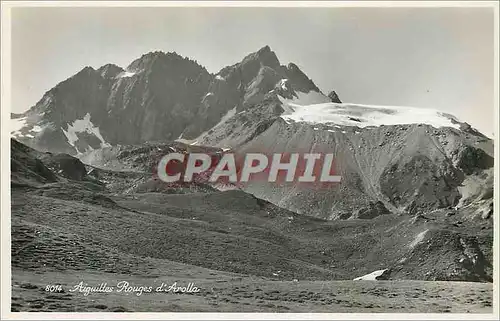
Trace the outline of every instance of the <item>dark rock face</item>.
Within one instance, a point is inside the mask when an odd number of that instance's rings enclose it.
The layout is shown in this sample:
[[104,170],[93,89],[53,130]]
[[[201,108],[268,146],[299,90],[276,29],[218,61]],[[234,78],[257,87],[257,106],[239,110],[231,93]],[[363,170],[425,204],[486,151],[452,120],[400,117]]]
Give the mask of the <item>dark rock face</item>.
[[352,217],[352,218],[365,219],[372,219],[376,217],[381,215],[390,214],[391,212],[386,208],[382,202],[378,201],[374,203],[372,202],[371,201],[367,207],[356,210]]
[[110,145],[170,141],[180,138],[192,139],[215,125],[232,110],[240,111],[250,109],[271,96],[277,97],[276,89],[280,83],[287,82],[287,88],[292,95],[297,91],[307,92],[311,90],[319,91],[312,81],[294,64],[283,66],[268,45],[247,56],[239,63],[224,68],[214,76],[195,61],[181,56],[174,52],[150,52],[133,61],[125,70],[113,64],[104,65],[96,70],[91,67],[86,67],[72,77],[62,82],[46,93],[39,102],[24,114],[12,114],[12,118],[21,120],[25,125],[14,135],[17,139],[40,150],[72,154],[79,154]]
[[49,152],[39,152],[11,138],[11,181],[15,184],[21,184],[34,185],[57,182],[63,177],[71,180],[82,181],[87,177],[87,171],[86,167],[79,159],[67,154],[53,154]]
[[[277,95],[291,99],[295,97],[297,91],[306,93],[310,91],[320,92],[317,87],[295,64],[281,65],[276,55],[268,45],[258,51],[248,55],[239,63],[223,68],[214,78],[207,93],[202,102],[203,106],[199,121],[195,120],[194,124],[185,131],[183,137],[197,137],[200,133],[199,128],[209,129],[215,126],[228,111],[235,109],[236,112],[249,111],[264,104],[277,101]],[[266,118],[273,116],[271,115],[262,115]]]
[[[429,230],[425,235],[425,242],[421,242],[413,245],[403,260],[396,263],[391,270],[391,278],[404,278],[404,275],[410,271],[413,273],[415,279],[438,281],[453,281],[466,279],[471,281],[480,282],[492,282],[491,272],[492,268],[491,259],[485,256],[485,252],[481,248],[480,242],[490,243],[489,237],[483,235],[477,236],[468,235],[468,236],[448,230]],[[430,258],[436,258],[431,261]]]
[[494,159],[481,149],[470,146],[466,146],[458,152],[458,158],[457,165],[465,174],[470,175],[476,171],[489,168],[494,165]]
[[23,144],[11,138],[11,184],[46,183],[58,181],[56,175],[48,168],[43,163],[39,158],[42,154]]
[[438,207],[445,207],[457,204],[460,197],[460,195],[457,189],[464,177],[448,163],[437,164],[429,158],[422,155],[415,155],[406,163],[399,163],[387,167],[381,177],[380,184],[381,190],[390,200],[394,205],[405,207],[409,213],[413,213],[418,210],[424,208],[432,209]]
[[314,84],[312,80],[305,75],[297,65],[293,63],[289,63],[284,71],[288,78],[294,85],[294,90],[304,92],[315,91],[320,92],[319,88]]
[[333,103],[342,103],[340,99],[335,91],[331,91],[328,95],[328,96]]
[[67,178],[74,180],[83,180],[87,175],[87,171],[85,165],[77,158],[71,156],[67,154],[55,154],[47,153],[41,157],[42,162],[45,164],[55,172]]
[[114,78],[124,71],[124,69],[116,65],[112,64],[106,64],[97,70],[98,74],[99,72],[103,78],[110,79]]

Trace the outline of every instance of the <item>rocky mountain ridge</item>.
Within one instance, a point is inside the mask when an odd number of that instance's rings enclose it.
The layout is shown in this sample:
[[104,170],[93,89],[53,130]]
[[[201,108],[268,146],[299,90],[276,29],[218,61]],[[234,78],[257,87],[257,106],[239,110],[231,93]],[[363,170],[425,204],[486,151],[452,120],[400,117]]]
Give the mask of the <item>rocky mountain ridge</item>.
[[[422,212],[465,206],[467,199],[489,193],[492,189],[493,141],[451,115],[429,109],[349,104],[342,103],[334,90],[327,97],[295,64],[281,65],[275,53],[266,46],[243,58],[241,62],[224,68],[216,74],[211,74],[196,62],[175,53],[151,52],[135,60],[125,69],[109,64],[96,70],[88,67],[50,90],[36,106],[13,120],[22,125],[14,133],[21,141],[40,150],[77,155],[87,163],[99,167],[112,165],[121,168],[132,161],[116,153],[121,147],[132,145],[139,154],[136,158],[149,165],[147,171],[154,172],[154,162],[148,149],[140,146],[148,143],[163,144],[178,141],[193,149],[197,146],[209,146],[242,154],[253,152],[267,153],[300,152],[334,153],[336,170],[343,178],[338,186],[326,189],[303,188],[297,185],[252,183],[242,187],[245,191],[292,211],[325,219],[372,218],[390,213],[415,215]],[[477,203],[477,211],[486,211],[493,194]]]
[[268,45],[249,55],[239,63],[224,68],[214,76],[195,61],[172,52],[166,53],[158,51],[148,53],[135,60],[125,69],[110,63],[97,69],[86,67],[76,74],[48,91],[37,104],[23,114],[13,114],[13,134],[15,138],[37,149],[78,155],[102,147],[174,140],[178,138],[191,139],[208,130],[229,115],[252,108],[266,97],[275,96],[280,93],[291,98],[298,92],[320,92],[316,85],[293,63],[283,66]]

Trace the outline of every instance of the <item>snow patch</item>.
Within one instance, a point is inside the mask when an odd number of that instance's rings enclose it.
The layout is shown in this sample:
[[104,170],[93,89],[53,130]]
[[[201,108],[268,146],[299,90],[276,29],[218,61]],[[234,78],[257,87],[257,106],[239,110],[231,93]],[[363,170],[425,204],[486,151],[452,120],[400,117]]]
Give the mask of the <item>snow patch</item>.
[[410,248],[413,248],[418,244],[424,240],[426,233],[430,230],[428,229],[418,234],[415,238],[409,245]]
[[26,116],[24,117],[13,119],[11,118],[10,124],[11,134],[14,136],[20,135],[22,133],[19,131],[27,125],[27,118]]
[[195,139],[188,140],[190,139],[178,138],[173,141],[181,143],[185,144],[190,145],[191,145],[198,141],[193,140]]
[[[301,106],[305,106],[313,104],[317,104],[330,102],[330,99],[321,93],[315,91],[311,91],[307,93],[296,91],[296,97],[293,99],[287,99],[282,97],[278,94],[278,99],[281,101],[284,111],[283,115],[286,115],[295,113],[297,109]],[[279,84],[281,84],[281,81],[286,80],[282,78]],[[286,87],[286,82],[284,84]]]
[[[295,108],[292,105],[283,103],[282,106],[282,107],[284,110],[284,111],[282,115],[287,115],[292,114],[295,112]],[[295,120],[290,118],[284,117],[280,117],[283,119],[289,124],[293,121]],[[281,96],[278,95],[278,98],[282,101]]]
[[19,118],[13,119],[12,118],[10,123],[11,135],[15,137],[23,135],[21,131],[22,130],[29,133],[24,134],[24,136],[29,138],[33,138],[35,133],[41,132],[44,128],[44,127],[37,125],[29,124],[27,120],[27,116]]
[[411,124],[427,124],[437,128],[444,127],[450,127],[459,129],[460,125],[454,116],[433,109],[397,106],[385,106],[367,105],[344,103],[321,103],[317,102],[307,103],[305,94],[309,98],[320,95],[325,96],[316,92],[311,92],[307,94],[299,93],[299,98],[294,100],[280,99],[283,105],[285,112],[280,116],[284,119],[298,122],[317,123],[331,123],[343,126],[353,126],[361,128],[372,126]]
[[397,263],[400,264],[404,263],[404,261],[405,263],[407,259],[408,258],[404,257],[400,259],[400,261],[399,259]]
[[378,280],[379,277],[382,276],[387,269],[382,269],[384,270],[378,270],[366,275],[352,279],[355,281],[361,280],[368,281],[374,281]]
[[223,76],[217,75],[216,75],[215,79],[220,80],[225,80],[225,78],[221,77]]
[[134,72],[126,71],[124,71],[120,73],[115,77],[118,78],[128,78],[133,76],[137,74]]
[[73,122],[73,124],[68,124],[67,130],[62,129],[63,133],[67,138],[70,145],[76,148],[74,143],[79,139],[76,133],[81,133],[86,132],[86,133],[95,135],[101,142],[101,148],[107,147],[111,147],[111,145],[107,143],[101,135],[99,128],[95,126],[90,120],[90,115],[88,112],[83,119],[78,119]]
[[288,89],[287,85],[288,83],[288,79],[282,79],[278,82],[277,86],[278,86],[283,90],[287,91]]
[[207,97],[215,95],[211,92],[208,92],[208,93],[204,95],[203,99],[207,98]]

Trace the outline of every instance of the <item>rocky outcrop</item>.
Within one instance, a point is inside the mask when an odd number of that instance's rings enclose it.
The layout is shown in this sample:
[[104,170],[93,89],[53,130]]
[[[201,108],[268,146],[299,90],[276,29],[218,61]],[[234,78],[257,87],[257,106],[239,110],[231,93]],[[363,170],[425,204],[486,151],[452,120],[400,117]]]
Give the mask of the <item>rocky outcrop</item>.
[[87,171],[86,167],[79,159],[67,154],[55,154],[48,152],[43,153],[35,150],[11,138],[11,179],[14,184],[34,185],[57,182],[64,178],[77,181],[83,181],[87,176]]
[[333,103],[342,103],[340,99],[335,91],[331,91],[328,95],[328,99],[329,97],[330,99]]
[[356,209],[351,217],[351,218],[358,219],[372,219],[381,215],[389,214],[391,213],[384,205],[381,201],[376,201],[378,202],[370,202],[367,207]]
[[85,179],[87,175],[87,170],[84,164],[77,158],[71,156],[67,154],[57,154],[45,153],[41,158],[44,164],[45,164],[54,172],[62,176],[70,179],[79,181]]
[[57,176],[37,157],[41,157],[41,153],[11,138],[11,185],[25,185],[29,184],[34,185],[58,181]]
[[456,157],[456,166],[462,170],[465,174],[469,175],[482,170],[493,167],[494,163],[493,157],[489,155],[483,150],[479,148],[472,146],[466,146],[459,150],[455,153]]

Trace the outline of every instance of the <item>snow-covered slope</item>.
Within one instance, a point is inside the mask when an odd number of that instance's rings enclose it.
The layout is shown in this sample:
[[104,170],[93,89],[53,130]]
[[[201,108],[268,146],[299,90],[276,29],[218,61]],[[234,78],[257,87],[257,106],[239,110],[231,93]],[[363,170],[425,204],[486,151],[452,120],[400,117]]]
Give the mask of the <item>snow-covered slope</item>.
[[355,281],[374,281],[380,279],[380,277],[382,277],[387,270],[385,269],[383,270],[378,270],[366,275],[352,279]]
[[[492,167],[491,140],[450,115],[434,110],[421,108],[376,106],[327,102],[330,98],[317,91],[306,91],[280,92],[269,97],[251,109],[236,113],[198,139],[198,144],[222,147],[230,147],[238,153],[260,153],[307,152],[334,153],[336,172],[342,176],[342,183],[337,187],[315,190],[292,184],[277,187],[270,184],[248,183],[244,190],[295,212],[330,219],[367,219],[390,213],[416,213],[420,211],[456,206],[462,197],[459,189],[464,178],[472,173],[479,175],[484,170]],[[286,82],[279,82],[276,88],[284,86]]]
[[[430,125],[436,128],[447,127],[460,128],[460,124],[454,116],[433,109],[397,106],[383,106],[343,103],[321,102],[322,98],[319,93],[309,94],[301,94],[297,99],[285,99],[280,97],[285,111],[281,117],[287,121],[328,124],[334,124],[344,126],[353,126],[362,128],[372,126],[391,125],[414,124],[425,124]],[[329,100],[326,96],[324,100]]]

